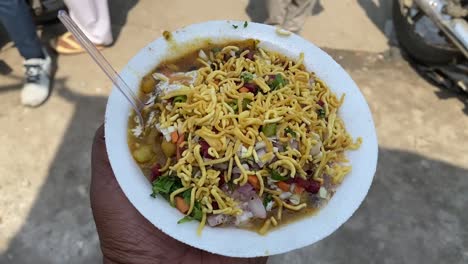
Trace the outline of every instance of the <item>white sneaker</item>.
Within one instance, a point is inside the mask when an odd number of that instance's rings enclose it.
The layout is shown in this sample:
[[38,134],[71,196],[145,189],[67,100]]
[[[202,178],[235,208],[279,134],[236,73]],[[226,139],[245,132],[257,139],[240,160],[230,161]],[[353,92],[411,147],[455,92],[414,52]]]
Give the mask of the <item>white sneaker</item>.
[[25,76],[25,83],[22,90],[21,95],[21,101],[23,105],[28,106],[37,106],[43,103],[47,98],[49,94],[50,88],[51,59],[48,53],[44,50],[45,59],[35,58],[29,59],[24,62]]

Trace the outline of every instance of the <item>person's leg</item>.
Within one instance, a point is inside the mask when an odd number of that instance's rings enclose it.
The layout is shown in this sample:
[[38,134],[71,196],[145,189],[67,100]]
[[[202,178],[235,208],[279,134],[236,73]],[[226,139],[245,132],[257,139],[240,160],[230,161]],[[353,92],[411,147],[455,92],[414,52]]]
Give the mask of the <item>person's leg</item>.
[[307,17],[312,14],[312,10],[317,0],[293,0],[291,4],[288,6],[285,21],[283,25],[283,28],[288,30],[292,32],[299,33],[303,26],[305,22]]
[[267,21],[266,19],[265,24],[282,26],[284,22],[286,17],[287,7],[291,2],[293,0],[267,0],[266,3],[267,10],[268,16]]
[[0,0],[0,20],[9,34],[10,37],[13,41],[21,54],[24,58],[26,60],[34,58],[44,58],[44,54],[42,50],[42,46],[36,33],[36,28],[31,16],[30,12],[26,4],[25,0]]
[[29,10],[26,4],[25,0],[0,0],[0,19],[14,42],[20,53],[24,57],[25,81],[21,94],[21,101],[23,105],[32,106],[37,106],[43,103],[47,98],[49,94],[50,82],[51,60],[43,48],[37,36],[35,25]]
[[113,41],[108,4],[108,0],[64,0],[69,9],[71,18],[78,24],[80,28],[95,45],[110,45]]

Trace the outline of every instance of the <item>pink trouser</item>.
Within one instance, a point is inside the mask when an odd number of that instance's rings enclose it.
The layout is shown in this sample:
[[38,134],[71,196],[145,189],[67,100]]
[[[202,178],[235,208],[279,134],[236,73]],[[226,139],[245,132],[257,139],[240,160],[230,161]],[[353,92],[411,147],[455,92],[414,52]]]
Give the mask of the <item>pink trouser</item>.
[[103,45],[110,45],[113,41],[108,4],[108,0],[64,0],[69,9],[71,18],[77,23],[80,28],[94,44]]
[[310,15],[315,4],[316,0],[267,0],[266,3],[267,4],[268,18],[265,23],[272,25],[276,25],[293,32],[299,32],[302,28],[305,22],[306,18]]

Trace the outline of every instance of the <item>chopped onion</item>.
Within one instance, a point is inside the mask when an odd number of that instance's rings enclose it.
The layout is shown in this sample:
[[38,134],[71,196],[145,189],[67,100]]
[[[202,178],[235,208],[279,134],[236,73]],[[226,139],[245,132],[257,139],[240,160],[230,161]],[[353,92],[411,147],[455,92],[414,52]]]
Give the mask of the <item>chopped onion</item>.
[[293,182],[290,186],[290,192],[293,193],[294,193],[295,187],[296,189],[296,184],[294,183]]
[[245,146],[241,145],[239,148],[238,152],[238,156],[243,157],[247,154],[248,150]]
[[153,121],[155,117],[155,112],[153,111],[151,112],[150,113],[148,119],[146,123],[145,127],[149,127]]
[[166,128],[162,128],[158,122],[156,125],[155,125],[158,130],[162,133],[166,141],[171,141],[171,133],[177,130],[177,128],[173,126],[168,127]]
[[271,211],[275,203],[275,201],[269,201],[266,206],[266,210],[269,211]]
[[[255,150],[258,150],[266,147],[266,143],[264,141],[261,141],[257,142],[255,146]],[[257,153],[258,155],[258,152]]]
[[241,174],[241,170],[237,167],[233,167],[232,172],[234,174]]
[[199,55],[200,58],[206,61],[209,61],[209,59],[205,52],[202,50],[200,50],[198,55]]
[[263,219],[266,218],[266,212],[265,207],[264,207],[262,202],[258,196],[259,195],[256,195],[250,199],[248,203],[248,207],[249,209],[252,213],[254,217],[261,218]]
[[251,170],[255,171],[260,170],[263,166],[263,164],[260,160],[258,163],[254,163],[250,164],[250,166]]
[[292,193],[290,192],[284,192],[280,194],[279,197],[280,199],[285,200],[291,197],[292,195]]
[[155,102],[156,97],[157,96],[153,95],[145,102],[145,106],[150,106],[154,105],[154,100]]
[[320,136],[319,135],[314,133],[314,135],[313,133],[314,138],[319,142],[313,146],[310,151],[310,155],[313,156],[314,156],[320,153],[320,148],[321,150],[322,143],[320,139]]
[[267,181],[268,185],[273,185],[277,186],[275,184],[279,181],[275,180],[274,181],[271,177],[267,177]]
[[259,160],[257,164],[260,169],[264,167],[265,164],[264,163],[262,160]]
[[155,72],[157,73],[153,73],[152,76],[155,80],[159,80],[164,82],[168,82],[169,80],[169,78],[163,74],[159,73]]
[[290,144],[291,148],[295,149],[299,149],[299,144],[297,140],[292,139],[290,142]]
[[244,184],[246,185],[241,186],[234,191],[232,195],[232,198],[236,200],[245,202],[249,201],[252,197],[256,196],[256,193],[253,187],[253,186],[248,183]]
[[321,157],[322,159],[323,154],[321,151],[320,153],[314,156],[314,158],[320,159]]
[[208,225],[213,226],[211,227],[217,226],[224,223],[228,220],[228,216],[223,214],[219,214],[217,215],[210,215],[207,219]]
[[323,186],[321,186],[318,193],[321,198],[326,199],[327,197],[328,192],[327,191]]
[[319,143],[318,143],[311,148],[310,153],[311,156],[315,156],[320,153],[321,145],[320,141]]
[[263,148],[259,149],[257,152],[257,156],[259,157],[260,161],[265,154],[266,154],[266,150]]
[[253,214],[251,212],[244,210],[242,214],[238,216],[236,216],[235,225],[238,226],[244,223],[249,220],[249,219],[253,217]]
[[290,197],[289,198],[290,203],[294,205],[298,205],[300,202],[300,196],[296,194],[295,194]]
[[224,163],[220,163],[213,165],[213,168],[220,170],[226,170],[228,169],[228,165],[225,161]]
[[135,128],[131,129],[132,132],[135,137],[140,137],[140,136],[143,132],[142,126],[139,124],[137,124]]

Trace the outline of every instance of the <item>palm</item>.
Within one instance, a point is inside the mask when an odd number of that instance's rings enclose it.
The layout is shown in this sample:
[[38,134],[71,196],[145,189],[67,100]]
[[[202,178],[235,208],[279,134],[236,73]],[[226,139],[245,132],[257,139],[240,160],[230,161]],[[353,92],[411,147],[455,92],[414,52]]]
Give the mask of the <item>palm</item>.
[[204,263],[266,263],[267,258],[247,259],[240,259],[224,257],[193,248],[168,236],[156,228],[149,222],[132,206],[123,193],[115,178],[107,157],[104,138],[104,130],[102,126],[97,130],[93,146],[92,161],[91,204],[96,225],[100,240],[105,262],[110,263]]

